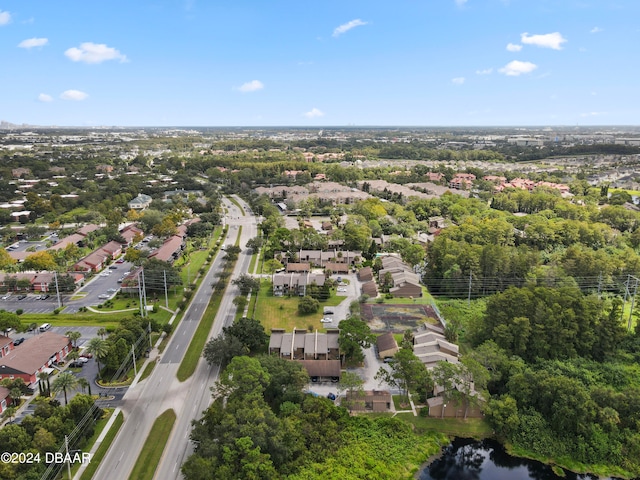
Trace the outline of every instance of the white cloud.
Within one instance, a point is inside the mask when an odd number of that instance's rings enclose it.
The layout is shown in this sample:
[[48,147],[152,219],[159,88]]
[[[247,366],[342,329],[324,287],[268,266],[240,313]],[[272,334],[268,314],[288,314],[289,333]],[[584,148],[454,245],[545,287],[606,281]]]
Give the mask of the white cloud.
[[18,44],[18,47],[23,48],[29,49],[35,47],[40,47],[45,45],[49,42],[47,38],[30,38],[32,39],[28,39],[24,40]]
[[517,52],[521,50],[522,49],[522,45],[510,43],[508,43],[506,47],[507,50],[511,52]]
[[11,15],[9,12],[3,11],[0,10],[0,25],[4,25],[8,24],[11,20]]
[[456,77],[451,80],[453,84],[460,85],[464,84],[465,80],[465,78],[463,77]]
[[589,32],[593,34],[602,32],[604,30],[601,28],[596,26],[590,30],[591,31]]
[[118,60],[121,62],[127,62],[127,57],[114,48],[108,46],[104,44],[97,44],[90,42],[85,42],[80,45],[80,48],[72,47],[65,51],[65,55],[74,62],[82,62],[91,64],[96,63],[101,63],[108,60]]
[[493,72],[493,68],[489,68],[481,70],[476,70],[476,72],[475,73],[479,75],[488,75],[492,73]]
[[324,116],[324,113],[320,110],[316,108],[311,108],[313,109],[308,112],[304,113],[304,116],[308,118],[316,118]]
[[536,69],[538,66],[530,62],[524,62],[515,60],[510,62],[498,71],[508,76],[518,76],[522,74],[529,73]]
[[359,19],[355,19],[351,21],[341,25],[334,29],[332,36],[337,37],[342,34],[356,27],[361,26],[367,25],[368,22],[365,22]]
[[597,116],[606,115],[606,112],[589,112],[585,113],[583,113],[582,112],[581,117],[590,117]]
[[258,90],[262,90],[264,88],[264,84],[258,80],[254,80],[245,83],[239,87],[236,87],[236,89],[244,93],[258,91]]
[[41,102],[45,102],[45,103],[54,101],[53,100],[53,98],[51,96],[47,94],[41,93],[40,95],[39,93],[38,100]]
[[67,90],[61,94],[60,97],[61,99],[66,100],[80,101],[84,100],[90,96],[86,93],[78,90]]
[[562,49],[562,43],[565,43],[567,41],[558,31],[553,33],[545,34],[530,35],[526,33],[521,34],[521,42],[525,44],[529,44],[534,45],[545,48],[549,48],[553,49],[558,50]]
[[460,7],[464,6],[467,2],[467,0],[455,0],[456,5],[459,7]]

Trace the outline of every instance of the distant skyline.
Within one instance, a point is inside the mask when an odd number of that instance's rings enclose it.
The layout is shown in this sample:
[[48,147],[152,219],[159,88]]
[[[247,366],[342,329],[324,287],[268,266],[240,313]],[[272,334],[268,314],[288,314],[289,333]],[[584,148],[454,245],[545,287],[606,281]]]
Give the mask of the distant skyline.
[[322,2],[280,1],[145,0],[97,2],[29,0],[0,1],[0,60],[3,72],[0,94],[0,119],[16,124],[71,126],[373,126],[380,125],[449,126],[640,125],[640,65],[636,46],[640,44],[639,0],[422,0]]

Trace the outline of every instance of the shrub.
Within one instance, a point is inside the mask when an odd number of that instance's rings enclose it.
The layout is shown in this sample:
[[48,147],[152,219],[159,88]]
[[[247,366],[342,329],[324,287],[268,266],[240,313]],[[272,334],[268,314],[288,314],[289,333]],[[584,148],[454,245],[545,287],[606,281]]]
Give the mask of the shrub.
[[298,310],[302,314],[310,314],[315,313],[319,310],[320,306],[319,301],[309,296],[306,296],[299,299]]
[[17,314],[15,315],[22,315],[24,313],[23,309],[17,309],[15,313]]

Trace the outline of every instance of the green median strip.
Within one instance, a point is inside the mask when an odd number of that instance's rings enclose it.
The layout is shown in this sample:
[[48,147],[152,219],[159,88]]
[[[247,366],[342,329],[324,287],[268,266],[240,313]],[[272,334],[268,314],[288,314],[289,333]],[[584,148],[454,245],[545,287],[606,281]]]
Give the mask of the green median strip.
[[146,440],[133,470],[129,478],[131,480],[152,480],[163,453],[166,444],[176,419],[176,414],[171,408],[162,413],[156,420]]
[[[198,325],[191,342],[179,367],[176,376],[180,382],[184,382],[194,373],[201,356],[217,313],[229,282],[229,277],[235,266],[236,261],[230,262],[225,262],[223,278],[224,280],[220,280],[214,289],[209,302],[202,318]],[[241,226],[238,230],[236,245],[239,243],[241,232]]]
[[120,412],[111,426],[101,443],[92,457],[90,462],[85,469],[80,477],[80,480],[90,480],[94,475],[102,460],[106,454],[110,446],[124,421],[124,417],[122,412]]

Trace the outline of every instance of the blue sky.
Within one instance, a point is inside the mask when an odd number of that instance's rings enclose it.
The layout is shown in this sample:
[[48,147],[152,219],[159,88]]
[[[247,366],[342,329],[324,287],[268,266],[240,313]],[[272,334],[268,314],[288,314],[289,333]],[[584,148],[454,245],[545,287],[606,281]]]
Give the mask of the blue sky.
[[96,0],[90,1],[0,0],[0,119],[15,123],[70,126],[152,126],[175,125],[208,126],[332,126],[403,125],[430,126],[553,125],[639,125],[640,114],[640,0],[398,0],[391,2],[373,0],[311,1],[305,0]]

